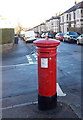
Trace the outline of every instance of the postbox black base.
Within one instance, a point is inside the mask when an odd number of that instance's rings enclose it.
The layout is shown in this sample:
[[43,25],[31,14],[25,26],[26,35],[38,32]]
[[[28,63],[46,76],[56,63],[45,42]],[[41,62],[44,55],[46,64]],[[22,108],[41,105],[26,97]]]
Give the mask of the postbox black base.
[[41,110],[48,110],[56,107],[57,105],[57,94],[53,95],[55,96],[47,96],[49,97],[45,96],[38,95],[38,108]]

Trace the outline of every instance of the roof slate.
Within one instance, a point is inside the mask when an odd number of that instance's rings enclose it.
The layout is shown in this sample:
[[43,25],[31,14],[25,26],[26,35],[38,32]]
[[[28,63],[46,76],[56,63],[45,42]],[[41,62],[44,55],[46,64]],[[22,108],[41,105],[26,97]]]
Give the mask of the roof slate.
[[83,1],[75,5],[63,13],[67,13],[77,10],[75,9],[83,8]]

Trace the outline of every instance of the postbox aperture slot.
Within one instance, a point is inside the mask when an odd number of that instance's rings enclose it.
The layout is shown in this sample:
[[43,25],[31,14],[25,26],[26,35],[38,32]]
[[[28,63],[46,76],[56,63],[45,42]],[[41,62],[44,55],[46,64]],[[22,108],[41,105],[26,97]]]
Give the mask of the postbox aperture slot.
[[42,53],[48,53],[49,55],[49,52],[39,52]]

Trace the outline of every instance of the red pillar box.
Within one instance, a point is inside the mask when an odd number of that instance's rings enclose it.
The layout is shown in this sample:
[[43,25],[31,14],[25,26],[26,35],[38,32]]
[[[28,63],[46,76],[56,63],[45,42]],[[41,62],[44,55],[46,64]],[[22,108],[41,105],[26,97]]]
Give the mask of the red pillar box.
[[50,109],[56,107],[57,103],[57,98],[56,83],[57,80],[55,79],[57,79],[56,74],[57,73],[56,68],[56,60],[57,50],[56,52],[57,47],[60,43],[60,41],[52,39],[48,39],[48,37],[45,38],[47,39],[38,40],[34,41],[34,45],[37,46],[38,56],[38,108],[41,110],[45,110]]

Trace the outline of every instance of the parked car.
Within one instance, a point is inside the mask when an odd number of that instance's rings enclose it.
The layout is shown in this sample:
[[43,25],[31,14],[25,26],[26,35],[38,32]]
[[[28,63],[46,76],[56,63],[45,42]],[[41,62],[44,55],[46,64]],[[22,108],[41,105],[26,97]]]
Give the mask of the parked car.
[[77,38],[77,44],[80,45],[78,44],[83,44],[83,34],[82,34],[78,37]]
[[63,41],[72,42],[76,42],[77,41],[77,37],[79,37],[79,34],[76,32],[66,32],[68,33],[64,34]]
[[64,33],[57,33],[55,36],[56,39],[59,40],[63,41],[63,39]]
[[43,38],[46,37],[46,33],[42,33],[41,37]]
[[42,34],[40,33],[36,33],[36,36],[34,36],[40,38]]
[[25,34],[24,40],[27,42],[31,42],[35,40],[36,40],[34,31],[26,31]]
[[53,33],[46,33],[45,37],[46,36],[50,37],[48,38],[53,38]]

